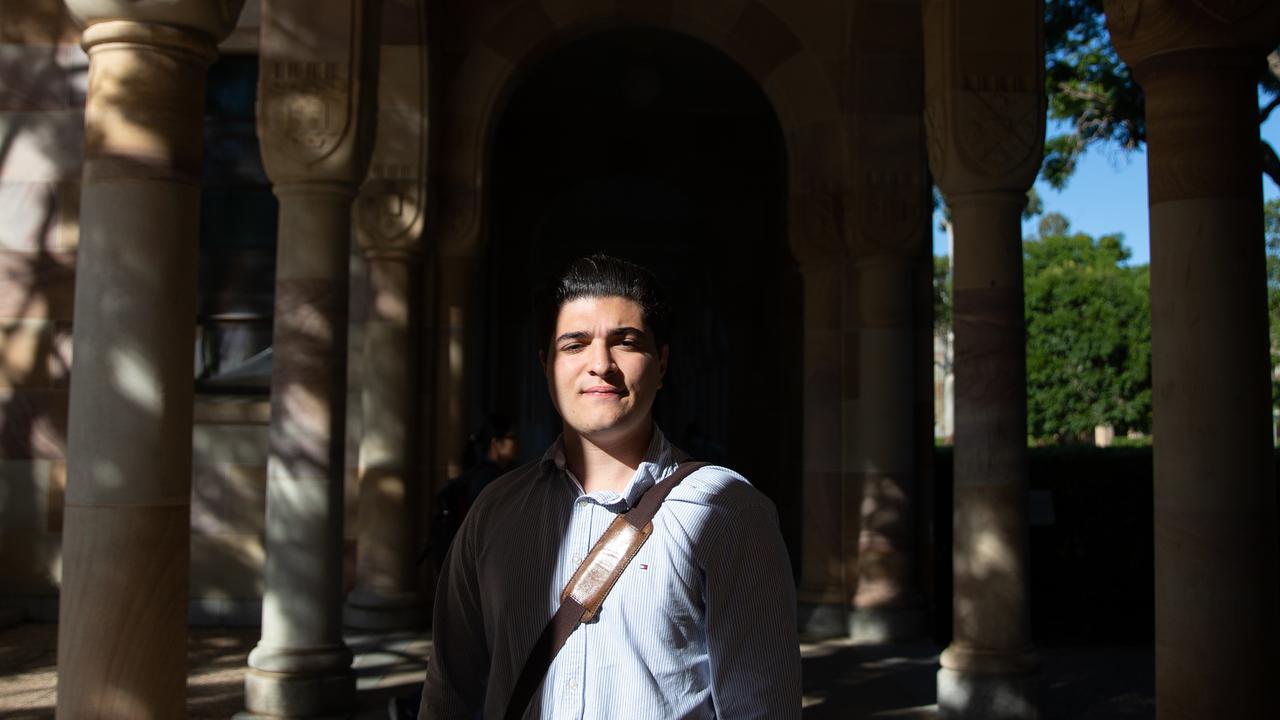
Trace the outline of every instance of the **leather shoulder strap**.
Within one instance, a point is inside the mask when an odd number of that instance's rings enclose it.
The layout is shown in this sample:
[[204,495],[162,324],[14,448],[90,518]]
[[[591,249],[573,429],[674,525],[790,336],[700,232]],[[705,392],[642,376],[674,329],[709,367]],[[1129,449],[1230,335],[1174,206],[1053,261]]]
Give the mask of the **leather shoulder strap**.
[[513,690],[504,715],[505,720],[520,720],[553,660],[577,626],[595,615],[607,595],[652,531],[651,522],[659,507],[673,488],[689,475],[710,463],[686,461],[680,464],[672,474],[644,493],[635,507],[616,518],[580,565],[561,594],[561,605],[546,626],[528,655]]

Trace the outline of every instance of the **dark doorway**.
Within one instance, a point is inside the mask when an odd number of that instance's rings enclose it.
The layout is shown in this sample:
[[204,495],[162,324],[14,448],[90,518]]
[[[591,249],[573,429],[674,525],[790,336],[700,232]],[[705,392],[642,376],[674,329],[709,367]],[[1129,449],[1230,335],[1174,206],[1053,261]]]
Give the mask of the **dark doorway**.
[[630,29],[601,32],[576,41],[542,61],[516,85],[497,127],[493,146],[488,231],[489,266],[488,402],[520,419],[522,447],[533,458],[560,432],[536,356],[528,310],[534,290],[576,257],[600,250],[652,268],[663,282],[674,304],[669,371],[654,411],[668,438],[699,458],[722,462],[742,473],[776,502],[794,561],[799,542],[801,375],[801,290],[799,274],[785,238],[785,148],[777,119],[758,85],[727,57],[697,41],[666,30]]

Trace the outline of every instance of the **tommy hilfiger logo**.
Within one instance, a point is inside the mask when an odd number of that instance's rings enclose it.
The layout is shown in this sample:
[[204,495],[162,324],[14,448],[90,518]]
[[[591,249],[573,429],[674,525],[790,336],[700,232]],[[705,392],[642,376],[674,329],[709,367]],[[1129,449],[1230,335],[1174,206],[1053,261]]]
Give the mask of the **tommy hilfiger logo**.
[[644,570],[648,570],[649,569],[649,565],[644,563],[640,563],[642,564],[639,564],[640,569]]

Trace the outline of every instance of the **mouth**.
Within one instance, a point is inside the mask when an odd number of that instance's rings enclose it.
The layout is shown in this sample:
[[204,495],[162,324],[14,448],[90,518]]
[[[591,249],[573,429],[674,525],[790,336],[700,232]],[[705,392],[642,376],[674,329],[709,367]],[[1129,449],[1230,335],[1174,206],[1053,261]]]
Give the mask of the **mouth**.
[[600,385],[587,388],[581,391],[581,394],[591,397],[620,397],[625,394],[622,389],[607,385]]

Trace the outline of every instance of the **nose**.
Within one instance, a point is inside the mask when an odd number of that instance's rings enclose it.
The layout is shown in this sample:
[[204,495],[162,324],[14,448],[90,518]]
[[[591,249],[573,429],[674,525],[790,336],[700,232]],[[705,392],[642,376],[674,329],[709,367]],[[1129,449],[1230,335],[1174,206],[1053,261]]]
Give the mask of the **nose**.
[[611,350],[607,342],[596,341],[592,343],[591,350],[592,355],[591,360],[590,370],[592,374],[600,376],[609,374],[613,371],[614,367]]

